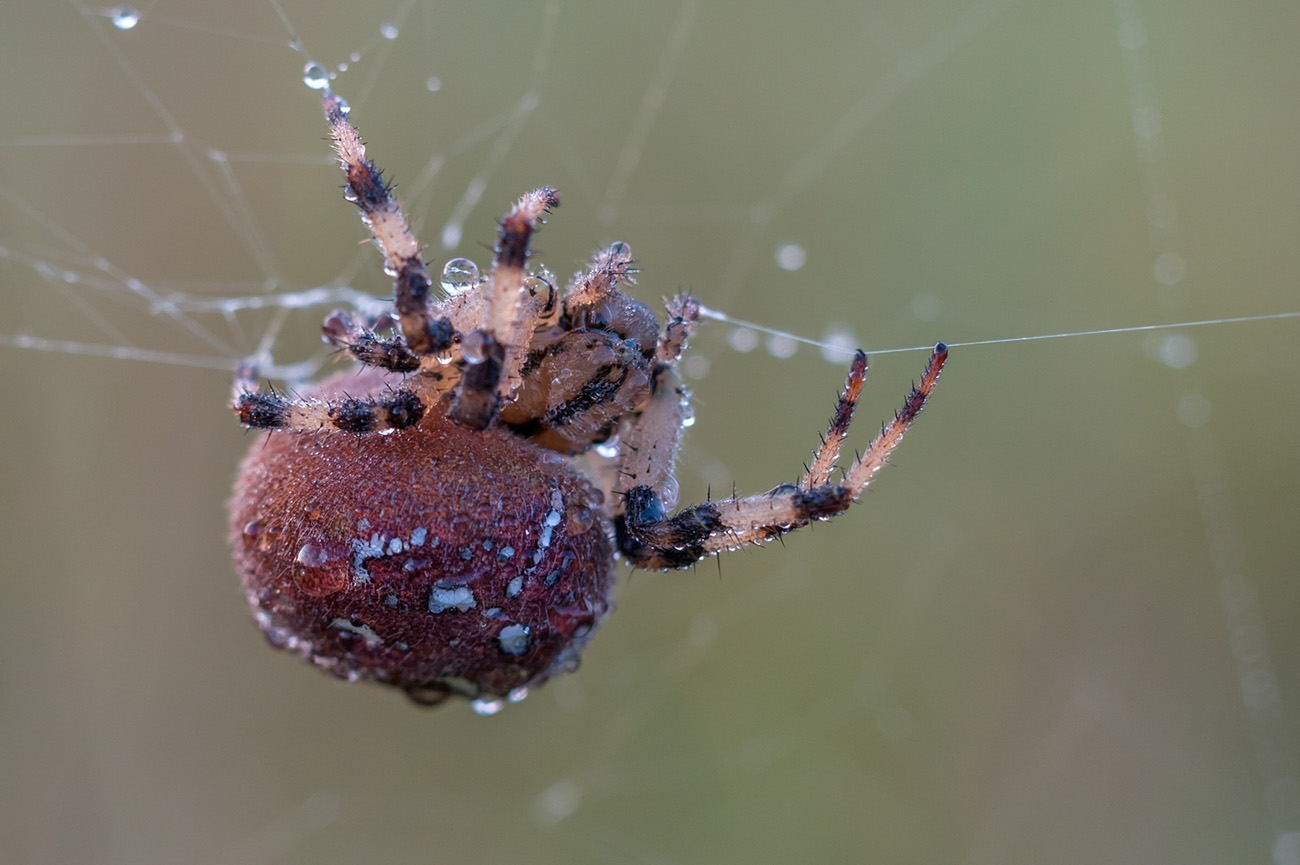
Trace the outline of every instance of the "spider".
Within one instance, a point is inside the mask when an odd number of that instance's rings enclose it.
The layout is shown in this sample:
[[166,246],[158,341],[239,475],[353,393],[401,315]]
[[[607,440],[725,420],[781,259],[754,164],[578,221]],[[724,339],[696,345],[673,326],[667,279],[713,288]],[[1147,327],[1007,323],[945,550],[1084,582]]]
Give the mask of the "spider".
[[[867,369],[866,355],[858,351],[826,434],[801,480],[761,494],[706,501],[669,515],[677,503],[674,463],[689,398],[675,368],[701,311],[697,299],[683,293],[668,301],[666,323],[621,290],[633,277],[630,248],[619,242],[597,253],[560,295],[546,271],[528,269],[530,238],[560,197],[548,186],[522,196],[501,220],[490,277],[437,299],[417,240],[336,94],[326,91],[322,103],[346,182],[345,197],[357,206],[394,282],[394,316],[365,322],[339,310],[325,318],[322,338],[357,360],[360,370],[332,377],[301,397],[258,391],[250,368],[238,374],[233,409],[246,427],[277,431],[253,448],[240,469],[231,506],[231,543],[254,616],[270,642],[348,680],[368,679],[399,688],[418,703],[434,705],[454,695],[483,700],[520,696],[552,675],[576,668],[581,649],[611,609],[616,557],[647,570],[683,568],[725,549],[759,543],[847,510],[879,470],[927,400],[948,354],[941,342],[897,415],[836,483],[830,479]],[[619,454],[611,460],[581,457],[601,442]]]

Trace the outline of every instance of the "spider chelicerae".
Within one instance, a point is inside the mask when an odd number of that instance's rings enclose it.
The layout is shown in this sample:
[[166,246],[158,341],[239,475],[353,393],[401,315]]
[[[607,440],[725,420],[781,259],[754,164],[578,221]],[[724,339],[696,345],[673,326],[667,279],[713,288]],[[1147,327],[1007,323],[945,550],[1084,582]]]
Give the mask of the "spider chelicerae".
[[[231,506],[231,537],[249,603],[269,641],[347,679],[366,678],[398,687],[419,703],[434,704],[454,695],[480,699],[521,696],[528,687],[576,666],[580,650],[611,608],[616,556],[644,569],[682,568],[725,549],[759,543],[846,510],[881,468],[927,400],[948,354],[940,343],[897,415],[836,482],[831,477],[866,372],[866,356],[858,351],[826,434],[801,480],[757,495],[708,501],[677,511],[674,464],[689,398],[675,368],[701,311],[697,299],[683,293],[668,301],[666,324],[621,289],[632,280],[630,248],[619,242],[595,254],[560,295],[546,271],[528,269],[530,239],[559,196],[547,186],[523,196],[501,220],[491,276],[447,297],[436,298],[418,243],[336,94],[326,91],[322,104],[347,182],[345,197],[357,205],[394,281],[394,314],[386,321],[360,321],[340,310],[326,318],[322,337],[355,359],[361,368],[327,380],[302,397],[257,391],[250,369],[237,379],[234,409],[246,427],[279,431],[253,447],[241,468]],[[597,444],[616,442],[618,455],[609,460],[582,457]]]

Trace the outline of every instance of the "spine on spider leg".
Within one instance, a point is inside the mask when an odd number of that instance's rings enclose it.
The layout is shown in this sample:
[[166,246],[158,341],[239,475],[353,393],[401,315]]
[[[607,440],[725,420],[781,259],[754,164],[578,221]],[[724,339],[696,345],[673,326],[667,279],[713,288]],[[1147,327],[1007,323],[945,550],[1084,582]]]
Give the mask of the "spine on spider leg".
[[856,498],[888,460],[891,453],[925,405],[939,377],[948,356],[948,347],[943,343],[937,343],[923,372],[920,382],[914,386],[905,400],[902,407],[869,448],[846,472],[843,484]]
[[347,183],[346,197],[357,205],[367,226],[385,258],[385,269],[394,279],[394,299],[403,335],[409,348],[417,354],[425,355],[445,350],[451,345],[445,328],[430,320],[429,307],[432,284],[418,244],[379,169],[366,155],[366,150],[357,130],[347,118],[344,102],[328,90],[322,98],[323,108]]

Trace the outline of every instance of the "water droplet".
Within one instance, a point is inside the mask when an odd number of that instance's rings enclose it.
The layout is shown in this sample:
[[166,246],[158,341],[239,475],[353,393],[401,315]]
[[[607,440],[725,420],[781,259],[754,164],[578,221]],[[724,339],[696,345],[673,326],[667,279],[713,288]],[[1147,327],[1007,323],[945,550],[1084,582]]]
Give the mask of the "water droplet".
[[323,597],[343,590],[349,583],[349,565],[345,558],[332,554],[327,546],[318,544],[309,543],[302,546],[297,553],[292,569],[292,576],[295,584],[305,593],[314,597]]
[[319,90],[325,89],[328,85],[329,79],[329,73],[320,63],[310,62],[305,65],[303,72],[303,83],[308,87],[312,89]]
[[574,814],[581,805],[582,791],[574,781],[560,780],[538,796],[532,806],[533,819],[539,825],[548,827],[559,823]]
[[794,355],[797,350],[797,343],[788,336],[773,334],[768,336],[766,343],[766,348],[771,355],[779,359],[785,359]]
[[609,246],[608,251],[611,258],[620,261],[626,262],[632,260],[632,248],[627,242],[621,241],[616,241]]
[[346,72],[349,67],[347,62],[340,62],[336,67],[338,72]]
[[268,525],[261,525],[257,530],[256,538],[257,548],[264,552],[269,550],[278,543],[280,534],[280,527],[277,523]]
[[500,712],[505,707],[505,701],[498,699],[488,699],[481,698],[471,701],[471,707],[474,712],[481,716],[491,716]]
[[844,326],[836,325],[831,328],[823,338],[823,345],[820,350],[821,355],[824,360],[838,365],[843,363],[854,355],[854,351],[857,345],[857,340],[853,333]]
[[520,687],[511,690],[508,694],[507,699],[510,703],[517,703],[522,701],[527,698],[530,690],[526,687]]
[[520,623],[515,623],[506,626],[501,631],[498,638],[500,648],[503,653],[514,656],[522,655],[528,650],[529,642],[529,627]]
[[1191,338],[1184,335],[1173,335],[1162,341],[1160,349],[1160,356],[1162,361],[1171,367],[1180,369],[1190,366],[1195,360],[1197,356],[1197,345]]
[[778,247],[775,253],[775,261],[780,268],[787,271],[796,271],[805,266],[807,259],[807,253],[801,245],[790,243]]
[[114,27],[121,30],[131,30],[139,23],[140,17],[140,13],[134,7],[126,6],[118,6],[110,9],[108,14]]
[[575,507],[569,514],[569,519],[567,525],[568,533],[575,535],[582,534],[589,530],[593,524],[595,518],[593,512],[588,507]]
[[1155,260],[1153,266],[1153,273],[1156,279],[1164,285],[1171,286],[1178,284],[1185,278],[1187,270],[1187,264],[1184,258],[1176,252],[1166,252],[1159,255]]
[[708,357],[698,354],[691,354],[684,358],[680,367],[684,375],[688,378],[695,380],[699,380],[706,377],[710,369],[711,363]]
[[547,297],[551,294],[552,286],[545,279],[538,276],[529,276],[524,279],[523,286],[533,297]]
[[474,287],[479,282],[479,269],[474,261],[464,258],[454,258],[447,262],[443,269],[441,281],[441,288],[449,295],[455,295],[460,294]]
[[681,424],[682,428],[690,428],[696,423],[696,413],[694,407],[689,402],[683,401],[681,408]]
[[728,341],[732,349],[741,353],[747,353],[752,351],[757,347],[759,340],[758,333],[748,328],[736,327],[728,337]]
[[400,31],[397,25],[390,23],[386,23],[381,26],[380,31],[381,35],[384,39],[391,40],[397,39],[400,34]]
[[487,336],[481,329],[475,328],[465,335],[461,344],[461,352],[466,362],[472,365],[482,363],[485,358],[485,348]]
[[309,568],[314,568],[319,567],[329,561],[330,556],[323,547],[310,543],[302,546],[298,552],[295,560],[300,564]]
[[660,495],[665,511],[670,511],[677,507],[680,500],[680,487],[675,477],[669,476],[663,483]]
[[442,83],[439,77],[433,76],[427,78],[425,82],[426,89],[431,92],[436,92],[441,89]]

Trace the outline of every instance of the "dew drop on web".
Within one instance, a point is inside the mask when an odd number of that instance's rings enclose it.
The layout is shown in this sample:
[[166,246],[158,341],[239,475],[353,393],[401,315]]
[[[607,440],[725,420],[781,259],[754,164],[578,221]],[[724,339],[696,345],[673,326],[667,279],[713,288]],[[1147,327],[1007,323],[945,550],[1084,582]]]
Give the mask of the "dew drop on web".
[[140,17],[140,13],[134,7],[126,6],[117,6],[109,10],[109,17],[114,27],[121,30],[131,30],[139,23]]
[[788,271],[797,271],[805,265],[807,260],[807,254],[804,248],[798,244],[788,243],[777,248],[774,257],[777,264],[781,269]]
[[788,359],[796,353],[798,345],[792,338],[783,334],[769,334],[765,342],[766,350],[774,357],[780,359]]
[[309,62],[304,68],[302,81],[308,88],[319,90],[324,89],[328,86],[329,78],[329,74],[325,68],[321,64],[314,62]]

